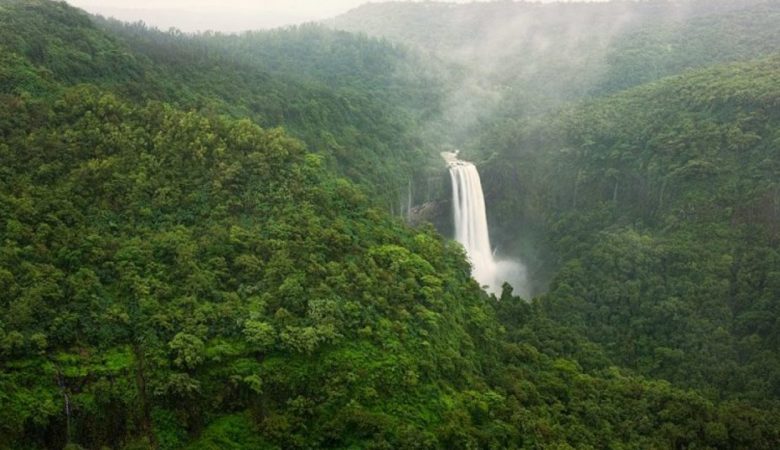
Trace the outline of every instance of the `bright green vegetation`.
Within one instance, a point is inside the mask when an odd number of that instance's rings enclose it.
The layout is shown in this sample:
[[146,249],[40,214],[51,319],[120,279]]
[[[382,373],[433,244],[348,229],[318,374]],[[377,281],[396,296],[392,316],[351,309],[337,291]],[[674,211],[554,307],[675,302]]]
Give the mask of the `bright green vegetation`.
[[[490,184],[502,185],[504,176],[523,180],[523,191],[494,197],[499,224],[521,219],[547,228],[550,243],[562,268],[541,304],[551,317],[603,345],[614,361],[648,375],[704,390],[716,397],[748,398],[758,403],[776,404],[780,396],[780,360],[777,323],[780,282],[780,60],[776,57],[697,71],[655,83],[566,111],[553,119],[525,129],[516,129],[493,143],[501,153],[485,166]],[[518,218],[515,211],[523,211],[526,218]]]
[[[13,98],[3,103],[2,208],[4,217],[2,353],[3,433],[6,446],[61,446],[67,437],[90,448],[142,440],[177,449],[226,412],[245,411],[266,441],[281,445],[346,444],[379,434],[421,433],[427,423],[441,421],[441,414],[459,400],[455,384],[469,385],[468,379],[479,375],[475,340],[497,329],[482,329],[471,322],[491,314],[486,301],[468,277],[460,252],[430,231],[413,232],[368,206],[364,196],[347,182],[325,174],[319,157],[304,152],[300,144],[277,131],[264,131],[247,120],[210,119],[155,102],[137,108],[92,88],[67,89],[62,96],[46,103]],[[66,419],[63,395],[69,399],[72,417]],[[224,418],[213,425],[221,428],[233,422]],[[354,436],[342,432],[357,426]]]
[[[428,229],[413,231],[371,207],[358,189],[324,172],[320,159],[279,131],[265,131],[246,120],[207,117],[155,102],[135,107],[93,87],[77,87],[44,101],[8,95],[2,104],[2,209],[5,220],[2,259],[2,445],[11,448],[61,448],[67,441],[85,447],[163,448],[364,447],[384,448],[537,445],[560,443],[597,448],[612,442],[662,446],[701,435],[701,442],[769,448],[776,437],[771,418],[744,404],[715,405],[698,395],[625,375],[605,364],[584,371],[576,361],[546,356],[529,343],[507,341],[497,315],[514,322],[532,314],[523,301],[504,295],[501,313],[470,279],[460,250]],[[634,425],[637,416],[655,419]]]
[[[546,293],[532,303],[538,316],[510,334],[552,356],[567,356],[588,367],[602,358],[643,375],[697,391],[715,401],[739,399],[777,411],[780,398],[780,357],[777,332],[780,314],[780,87],[780,8],[776,2],[750,1],[742,2],[685,2],[672,8],[662,2],[591,5],[539,5],[503,3],[458,5],[385,3],[358,9],[338,19],[340,28],[395,38],[457,61],[503,96],[466,135],[477,129],[463,150],[480,160],[495,243],[520,254],[530,263],[534,290]],[[463,55],[504,55],[508,58],[486,68],[463,59]],[[538,28],[526,41],[501,30],[519,23]],[[533,340],[542,331],[557,336],[545,341]],[[563,335],[570,336],[570,345],[560,345]]]
[[699,395],[625,375],[603,363],[584,369],[575,361],[545,355],[528,342],[507,340],[496,314],[509,324],[534,316],[528,305],[505,294],[499,311],[468,277],[461,251],[429,230],[412,231],[371,207],[359,190],[323,171],[320,157],[303,152],[302,146],[279,131],[264,131],[247,120],[211,119],[157,102],[135,107],[93,87],[78,87],[45,101],[8,96],[2,104],[2,209],[4,218],[2,265],[2,445],[12,448],[60,448],[68,441],[85,447],[166,448],[348,447],[375,448],[498,446],[564,443],[599,448],[610,442],[659,447],[695,437],[703,443],[770,448],[777,437],[772,418],[741,402],[717,406]]
[[283,31],[237,36],[203,36],[194,39],[178,33],[165,33],[149,29],[142,24],[125,25],[109,21],[99,21],[96,26],[87,15],[62,4],[39,1],[4,1],[7,10],[0,10],[0,41],[5,59],[14,58],[0,72],[0,93],[45,93],[61,84],[93,83],[136,101],[161,100],[187,110],[194,109],[208,116],[223,114],[249,118],[264,127],[284,126],[290,133],[304,141],[310,150],[326,157],[326,164],[352,179],[388,206],[396,206],[410,179],[422,174],[430,159],[422,151],[417,129],[420,117],[433,113],[428,109],[437,105],[436,90],[426,88],[432,84],[425,74],[412,72],[413,56],[400,49],[378,41],[310,26]]
[[[780,60],[771,54],[773,6],[744,2],[764,17],[753,41],[730,41],[734,51],[702,55],[698,63],[677,63],[690,53],[671,53],[664,68],[646,79],[625,73],[634,63],[622,46],[649,51],[679,33],[658,27],[657,40],[615,40],[603,90],[616,94],[580,102],[516,115],[518,96],[508,95],[483,117],[496,118],[465,144],[467,153],[485,156],[481,169],[497,238],[533,256],[536,272],[550,277],[549,291],[528,303],[506,286],[499,300],[484,293],[471,278],[462,249],[429,226],[412,229],[393,216],[409,182],[426,178],[439,149],[434,142],[451,122],[452,97],[470,70],[442,76],[441,69],[454,62],[433,61],[389,42],[311,26],[234,36],[208,34],[188,36],[92,18],[60,2],[0,0],[0,450],[70,449],[511,448],[599,449],[698,448],[774,449],[780,447],[780,365],[778,325],[780,290]],[[713,17],[692,19],[688,34],[750,14],[713,9]],[[480,81],[498,90],[533,79],[487,79]],[[641,20],[659,20],[650,2]],[[713,66],[656,81],[689,67]],[[533,242],[516,240],[518,226]],[[568,99],[587,95],[579,86]]]

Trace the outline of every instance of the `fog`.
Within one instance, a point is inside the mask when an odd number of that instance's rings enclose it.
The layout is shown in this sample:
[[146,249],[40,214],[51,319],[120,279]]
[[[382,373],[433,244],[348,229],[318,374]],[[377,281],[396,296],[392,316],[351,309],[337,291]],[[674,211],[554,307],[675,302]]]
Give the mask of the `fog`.
[[[83,9],[89,12],[130,22],[141,21],[162,29],[177,28],[186,32],[204,31],[208,30],[228,32],[271,28],[312,21],[326,20],[368,2],[364,0],[227,0],[219,1],[207,0],[66,0],[72,5]],[[474,0],[455,0],[448,3],[472,3]]]
[[345,12],[366,2],[362,0],[225,0],[221,1],[205,0],[67,0],[71,5],[82,8],[91,13],[133,22],[141,20],[150,25],[163,29],[174,27],[187,32],[203,31],[210,30],[228,32],[271,28],[311,21],[323,20]]

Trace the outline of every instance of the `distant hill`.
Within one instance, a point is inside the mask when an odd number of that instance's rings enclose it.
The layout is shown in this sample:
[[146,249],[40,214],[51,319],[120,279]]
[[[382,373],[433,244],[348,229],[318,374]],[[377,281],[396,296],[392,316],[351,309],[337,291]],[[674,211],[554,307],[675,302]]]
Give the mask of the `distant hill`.
[[[695,51],[658,52],[658,72],[629,70],[656,50],[679,32],[659,26],[658,40],[603,38],[610,27],[591,30],[577,12],[599,24],[611,23],[627,7],[648,20],[668,20],[668,3],[533,6],[527,4],[366,6],[437,12],[421,15],[417,33],[441,19],[438,48],[461,48],[510,11],[545,11],[545,20],[573,27],[542,32],[556,42],[576,42],[558,59],[513,75],[514,62],[556,53],[539,40],[519,44],[539,51],[494,59],[491,68],[392,41],[310,26],[238,35],[191,35],[93,17],[60,1],[0,0],[0,450],[432,449],[780,449],[780,411],[778,197],[780,130],[779,56],[764,56],[774,5],[717,3],[690,36],[674,45],[694,49],[713,39],[706,21],[737,16],[760,25],[753,40],[734,27],[737,41]],[[479,164],[497,242],[521,253],[537,245],[537,299],[519,299],[509,284],[490,296],[472,278],[464,248],[425,224],[414,229],[398,218],[401,198],[418,188],[437,201],[450,193],[429,187],[447,174],[436,152],[454,144]],[[585,82],[558,96],[554,89],[585,66],[570,57],[589,48],[605,52],[609,71],[582,72]],[[459,28],[448,11],[492,11],[474,24]],[[656,80],[701,62],[704,67]],[[601,86],[588,76],[612,73]],[[569,74],[544,83],[560,67]],[[520,99],[552,104],[543,108]]]
[[376,40],[313,26],[253,34],[189,36],[179,32],[162,32],[139,23],[125,24],[108,20],[92,20],[87,14],[65,5],[36,0],[21,2],[9,1],[0,12],[0,45],[4,50],[2,57],[25,69],[6,68],[0,75],[0,88],[6,93],[55,91],[59,84],[94,83],[134,100],[162,100],[186,109],[251,118],[266,127],[283,126],[306,143],[311,149],[327,157],[327,163],[358,183],[387,207],[398,209],[398,199],[405,196],[409,179],[424,171],[428,164],[417,135],[418,123],[436,111],[438,91],[428,75],[414,71],[415,61],[410,53]]
[[777,320],[777,265],[780,222],[779,111],[780,3],[760,1],[734,2],[651,2],[569,3],[547,4],[504,2],[459,4],[393,2],[365,5],[335,19],[336,27],[403,42],[464,68],[463,86],[479,85],[491,93],[463,132],[463,153],[480,162],[494,240],[504,252],[520,254],[528,261],[539,293],[550,280],[552,289],[539,303],[551,317],[604,346],[613,359],[646,375],[705,390],[721,397],[776,402],[780,393],[777,377],[780,361],[771,324]]
[[435,2],[399,2],[371,3],[352,10],[328,23],[338,29],[386,38],[394,42],[401,42],[469,68],[473,76],[495,86],[509,87],[514,91],[532,91],[508,94],[521,96],[524,102],[556,102],[628,87],[691,68],[769,54],[778,50],[780,35],[777,26],[780,8],[777,3],[763,0],[727,1],[670,1],[585,3],[477,2],[462,4]]

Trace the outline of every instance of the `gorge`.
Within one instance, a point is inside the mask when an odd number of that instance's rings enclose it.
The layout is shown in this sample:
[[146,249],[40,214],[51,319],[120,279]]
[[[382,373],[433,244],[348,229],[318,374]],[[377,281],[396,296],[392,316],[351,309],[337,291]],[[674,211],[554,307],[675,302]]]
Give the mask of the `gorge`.
[[370,3],[330,20],[275,30],[188,33],[92,15],[57,0],[0,0],[0,450],[561,449],[779,449],[780,438],[780,2],[769,0],[394,2]]

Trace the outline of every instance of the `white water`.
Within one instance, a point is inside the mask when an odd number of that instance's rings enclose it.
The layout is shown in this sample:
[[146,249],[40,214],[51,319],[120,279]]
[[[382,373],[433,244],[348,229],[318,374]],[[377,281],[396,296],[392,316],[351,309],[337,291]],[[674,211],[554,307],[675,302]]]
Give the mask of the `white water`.
[[472,276],[481,286],[486,286],[488,292],[500,294],[503,283],[508,281],[519,295],[526,296],[526,271],[524,266],[518,262],[510,260],[497,260],[491,247],[483,192],[479,175],[475,165],[458,159],[457,153],[443,152],[442,156],[448,164],[452,183],[455,239],[464,246],[472,266]]

